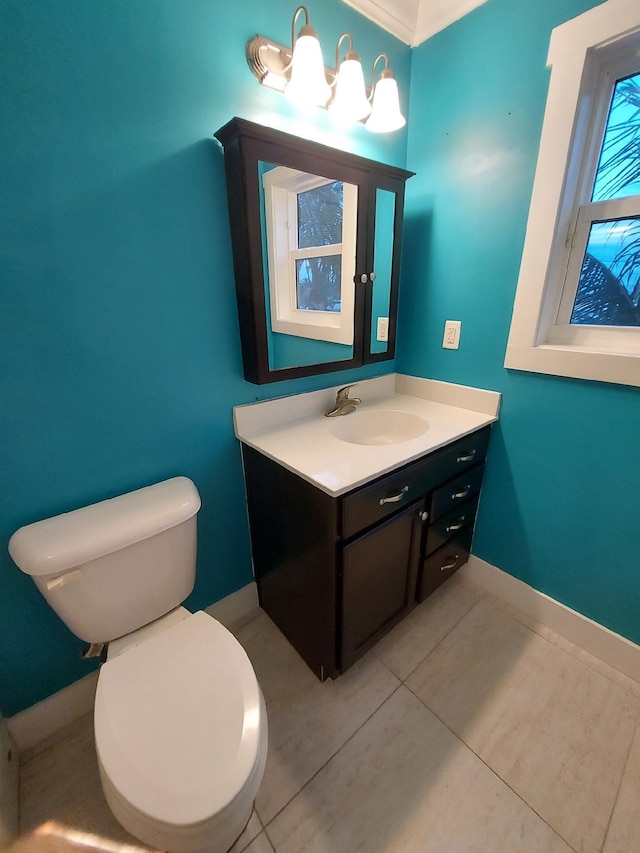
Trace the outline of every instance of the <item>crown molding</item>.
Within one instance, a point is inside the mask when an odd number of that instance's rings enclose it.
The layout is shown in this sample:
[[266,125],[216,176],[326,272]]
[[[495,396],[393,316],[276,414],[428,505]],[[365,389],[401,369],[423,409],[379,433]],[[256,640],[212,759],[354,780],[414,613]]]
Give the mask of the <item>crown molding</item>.
[[348,5],[408,45],[415,47],[487,1],[488,0],[395,0],[391,10],[389,0],[342,0]]

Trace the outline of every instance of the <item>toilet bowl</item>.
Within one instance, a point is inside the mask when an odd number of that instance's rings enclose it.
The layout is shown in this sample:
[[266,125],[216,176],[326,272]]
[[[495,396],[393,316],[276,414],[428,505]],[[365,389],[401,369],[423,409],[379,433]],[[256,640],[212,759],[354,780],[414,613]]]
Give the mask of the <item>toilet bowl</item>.
[[229,631],[203,611],[192,614],[180,607],[181,617],[176,623],[174,613],[167,628],[160,627],[152,636],[110,657],[101,669],[96,693],[94,721],[96,748],[103,791],[113,814],[129,832],[154,847],[184,853],[192,851],[227,851],[247,823],[264,770],[267,740],[266,713],[262,695],[247,655]]
[[99,770],[105,798],[115,817],[134,836],[157,849],[178,853],[225,853],[247,825],[264,771],[267,749],[267,720],[265,703],[252,666],[242,646],[226,628],[202,610],[192,614],[180,604],[193,587],[195,576],[195,519],[201,503],[193,482],[180,477],[22,528],[10,539],[9,550],[16,564],[34,580],[42,593],[72,631],[89,642],[109,643],[107,657],[100,670],[95,700],[94,727]]

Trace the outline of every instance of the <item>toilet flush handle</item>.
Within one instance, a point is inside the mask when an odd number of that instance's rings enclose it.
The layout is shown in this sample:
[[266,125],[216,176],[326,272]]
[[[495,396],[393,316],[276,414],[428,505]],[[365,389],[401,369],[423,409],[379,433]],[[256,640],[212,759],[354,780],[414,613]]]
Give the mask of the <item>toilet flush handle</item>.
[[82,570],[78,568],[58,576],[47,582],[46,586],[48,591],[54,590],[60,588],[70,582],[79,579],[82,574]]

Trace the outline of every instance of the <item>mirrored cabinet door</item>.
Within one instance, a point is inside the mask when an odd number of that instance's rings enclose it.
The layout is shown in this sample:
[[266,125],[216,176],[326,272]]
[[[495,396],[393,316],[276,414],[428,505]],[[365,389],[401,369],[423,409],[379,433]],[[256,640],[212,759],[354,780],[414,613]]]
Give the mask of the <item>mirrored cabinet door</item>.
[[395,350],[395,326],[405,180],[414,174],[235,118],[215,134],[223,146],[245,379],[258,384],[356,367],[369,362],[393,358]]
[[367,299],[365,310],[367,329],[367,348],[364,354],[364,364],[393,357],[395,350],[395,339],[398,295],[400,275],[400,262],[404,200],[404,180],[372,175],[370,190],[370,220],[372,231],[369,240],[371,255]]
[[260,162],[263,271],[267,318],[269,369],[274,371],[301,366],[352,360],[354,356],[355,292],[358,187],[346,181],[323,177],[287,167]]

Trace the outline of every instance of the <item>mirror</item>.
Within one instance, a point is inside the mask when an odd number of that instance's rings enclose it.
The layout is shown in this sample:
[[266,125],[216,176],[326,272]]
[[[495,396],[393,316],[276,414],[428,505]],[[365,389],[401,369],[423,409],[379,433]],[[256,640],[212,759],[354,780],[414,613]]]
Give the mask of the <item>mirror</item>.
[[269,364],[271,370],[353,359],[357,209],[358,189],[356,185],[261,161],[258,165],[260,180],[260,207]]
[[374,252],[374,261],[373,266],[376,276],[372,284],[372,303],[370,337],[370,353],[378,354],[387,353],[389,346],[389,318],[391,302],[391,284],[393,276],[393,264],[396,200],[396,194],[390,190],[376,188],[376,206]]
[[395,350],[395,320],[399,274],[400,242],[405,180],[413,174],[235,118],[215,134],[224,147],[228,200],[245,379],[258,384],[360,366],[369,362],[393,358]]

